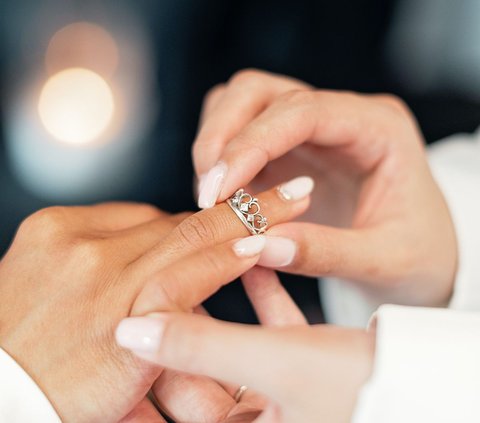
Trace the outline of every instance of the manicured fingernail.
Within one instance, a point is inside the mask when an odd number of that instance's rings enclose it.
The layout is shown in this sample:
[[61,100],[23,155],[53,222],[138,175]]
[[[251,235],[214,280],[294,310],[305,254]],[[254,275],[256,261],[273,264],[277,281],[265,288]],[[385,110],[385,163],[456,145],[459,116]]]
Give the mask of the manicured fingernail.
[[294,179],[278,187],[277,190],[282,198],[288,201],[292,201],[301,199],[305,197],[311,193],[313,189],[314,185],[313,179],[307,176],[303,176]]
[[265,236],[261,235],[254,235],[256,236],[251,236],[241,239],[234,244],[233,247],[235,254],[240,257],[251,257],[256,255],[260,253],[264,249],[266,242]]
[[199,194],[202,189],[204,185],[205,179],[207,174],[205,173],[203,174],[201,174],[197,179],[194,188],[194,194],[197,199],[198,199]]
[[164,330],[164,323],[161,319],[152,317],[130,317],[122,320],[118,326],[115,334],[117,343],[121,346],[135,351],[148,353],[158,351]]
[[201,174],[198,179],[198,192],[200,193],[203,188],[204,187],[207,174],[208,173],[203,173],[205,174]]
[[276,268],[289,265],[294,259],[297,249],[296,243],[291,239],[280,237],[266,236],[266,241],[265,246],[261,253],[258,264],[265,267]]
[[224,182],[227,171],[227,166],[224,162],[220,162],[210,170],[206,175],[203,182],[201,182],[198,203],[199,208],[205,209],[206,208],[210,208],[214,206],[219,195]]

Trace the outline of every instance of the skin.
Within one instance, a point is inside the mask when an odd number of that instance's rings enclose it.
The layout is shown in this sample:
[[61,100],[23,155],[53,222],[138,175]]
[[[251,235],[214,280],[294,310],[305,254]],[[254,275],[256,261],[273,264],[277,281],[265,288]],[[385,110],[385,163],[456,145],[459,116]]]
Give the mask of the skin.
[[284,271],[314,276],[329,275],[355,281],[359,287],[380,301],[417,305],[442,306],[450,299],[457,266],[457,249],[455,232],[449,212],[443,197],[431,174],[425,155],[423,138],[411,113],[401,100],[391,95],[364,95],[315,89],[299,81],[255,70],[245,70],[234,75],[227,83],[213,88],[205,99],[199,131],[193,149],[194,169],[199,177],[221,160],[228,169],[218,200],[222,201],[239,186],[249,185],[253,191],[289,175],[307,174],[316,180],[316,189],[313,193],[311,211],[304,216],[305,221],[279,225],[271,230],[270,234],[288,236],[298,243],[296,259]]
[[267,423],[328,421],[333,423],[350,422],[359,391],[372,372],[374,349],[374,335],[361,330],[342,329],[325,325],[309,326],[302,314],[284,289],[273,271],[263,268],[256,267],[243,276],[244,286],[263,326],[250,326],[223,322],[201,316],[182,313],[152,313],[146,318],[154,321],[163,332],[162,340],[158,348],[148,353],[143,352],[141,356],[145,360],[190,373],[205,375],[234,384],[246,384],[249,388],[247,393],[257,392],[267,399],[264,411],[254,422]]
[[[266,403],[265,410],[256,421],[270,422],[322,420],[341,423],[350,419],[359,390],[371,373],[374,352],[372,334],[326,326],[308,326],[272,274],[244,276],[246,288],[264,327],[252,327],[217,321],[208,316],[192,313],[200,303],[224,284],[249,269],[259,260],[259,256],[239,260],[232,252],[232,240],[247,233],[224,203],[213,208],[191,216],[171,217],[149,208],[138,214],[128,205],[102,205],[95,208],[54,208],[37,213],[22,225],[11,249],[0,264],[2,308],[0,312],[0,345],[18,361],[42,388],[64,421],[163,421],[145,395],[151,387],[163,409],[178,421],[252,421]],[[242,84],[221,104],[222,87],[206,103],[203,120],[213,131],[209,142],[195,142],[195,164],[199,175],[213,164],[199,164],[202,148],[209,144],[208,161],[224,160],[230,169],[219,199],[224,199],[239,186],[250,182],[252,188],[272,181],[281,165],[281,171],[311,168],[316,179],[324,183],[319,200],[333,210],[306,223],[283,223],[301,214],[308,207],[309,199],[286,205],[273,190],[259,196],[264,213],[271,221],[270,235],[293,237],[299,248],[294,262],[282,270],[313,275],[329,274],[356,280],[359,285],[380,297],[400,302],[439,305],[449,300],[456,266],[456,241],[448,210],[426,164],[421,136],[405,105],[391,97],[317,91],[295,81],[251,71],[237,75],[230,84]],[[164,330],[159,349],[141,358],[116,346],[112,335],[117,324],[128,316],[146,316]],[[238,405],[232,397],[241,383],[250,387]],[[221,109],[223,116],[218,125],[211,121]],[[235,132],[223,133],[221,122],[227,130],[234,121]],[[201,128],[198,140],[209,138]],[[238,113],[233,98],[243,106]],[[290,155],[296,160],[279,164]]]
[[[116,344],[114,338],[115,327],[123,318],[144,313],[149,305],[158,310],[190,313],[222,286],[241,275],[258,261],[259,254],[249,257],[238,257],[232,248],[234,240],[247,235],[247,231],[226,204],[195,214],[169,215],[150,206],[118,203],[84,207],[56,207],[42,210],[27,218],[21,225],[10,249],[0,263],[0,346],[22,366],[44,392],[64,422],[164,421],[146,397],[150,389],[167,412],[179,421],[220,421],[258,408],[264,402],[249,394],[239,405],[231,397],[238,387],[222,385],[208,378],[175,373],[139,359]],[[309,198],[287,203],[273,189],[258,195],[259,201],[271,219],[271,225],[296,217],[308,207]],[[168,381],[169,396],[162,389]]]

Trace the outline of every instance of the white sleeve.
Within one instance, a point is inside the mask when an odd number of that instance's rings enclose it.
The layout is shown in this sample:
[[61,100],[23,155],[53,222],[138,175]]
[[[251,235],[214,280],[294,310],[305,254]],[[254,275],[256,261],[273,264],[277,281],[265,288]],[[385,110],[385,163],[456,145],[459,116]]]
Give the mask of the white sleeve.
[[0,348],[0,422],[31,423],[31,422],[52,423],[62,423],[54,409],[46,397],[40,389],[30,377],[4,350]]
[[480,422],[480,312],[466,312],[443,309],[433,309],[386,305],[381,307],[376,314],[376,347],[374,368],[371,379],[360,392],[352,423],[423,423],[427,422],[444,423],[458,422],[467,423]]
[[[458,310],[480,310],[480,129],[475,135],[456,135],[437,143],[429,148],[428,152],[429,160],[432,172],[445,197],[453,218],[459,246],[459,267],[456,278],[453,296],[449,307]],[[349,281],[333,278],[326,278],[320,282],[320,291],[326,317],[329,322],[344,326],[365,327],[370,316],[381,304],[369,296]]]

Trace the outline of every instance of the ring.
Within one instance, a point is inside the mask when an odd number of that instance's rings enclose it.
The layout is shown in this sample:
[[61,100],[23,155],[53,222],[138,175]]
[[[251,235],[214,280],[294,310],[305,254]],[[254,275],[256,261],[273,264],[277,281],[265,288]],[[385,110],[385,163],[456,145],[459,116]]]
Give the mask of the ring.
[[248,389],[247,386],[242,385],[237,391],[234,396],[234,399],[237,403],[240,402],[241,399],[244,394],[247,390]]
[[257,199],[245,192],[243,188],[237,191],[232,197],[227,200],[227,203],[246,227],[252,235],[258,235],[264,233],[268,225],[267,218],[260,214],[260,206]]

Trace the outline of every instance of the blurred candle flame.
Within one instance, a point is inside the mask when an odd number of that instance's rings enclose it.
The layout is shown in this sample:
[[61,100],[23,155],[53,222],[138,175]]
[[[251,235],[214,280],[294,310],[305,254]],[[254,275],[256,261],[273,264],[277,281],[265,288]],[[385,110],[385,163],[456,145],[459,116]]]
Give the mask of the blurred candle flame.
[[61,71],[50,77],[42,88],[38,103],[38,110],[41,121],[48,132],[56,139],[65,143],[79,145],[94,142],[106,131],[112,121],[115,109],[113,94],[109,85],[100,75],[88,69],[80,68],[72,68]]

